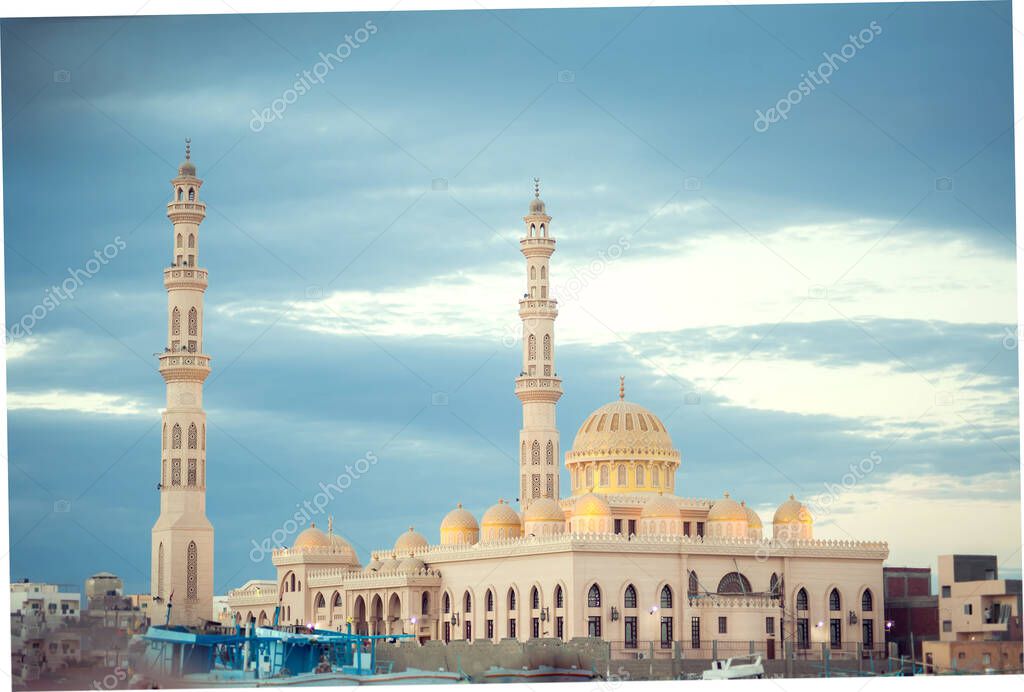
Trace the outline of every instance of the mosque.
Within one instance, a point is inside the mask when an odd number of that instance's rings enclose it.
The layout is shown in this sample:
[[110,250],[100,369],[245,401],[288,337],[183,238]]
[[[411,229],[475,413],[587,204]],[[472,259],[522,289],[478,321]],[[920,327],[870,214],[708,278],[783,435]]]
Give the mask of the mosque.
[[[764,641],[770,653],[784,642],[814,652],[822,647],[878,649],[884,643],[882,566],[889,553],[886,543],[814,539],[812,515],[793,495],[779,504],[768,531],[754,509],[725,493],[718,499],[684,498],[674,494],[680,454],[659,416],[626,398],[621,380],[618,398],[584,418],[564,459],[571,487],[563,497],[559,479],[560,437],[555,415],[563,384],[555,367],[557,301],[550,294],[550,262],[556,244],[536,180],[519,246],[525,259],[525,290],[518,303],[523,329],[522,367],[513,384],[523,412],[519,446],[519,509],[500,499],[478,518],[458,504],[441,520],[436,544],[411,526],[361,564],[352,546],[329,525],[326,531],[312,525],[271,555],[277,578],[250,581],[229,593],[226,604],[241,622],[270,623],[278,606],[281,622],[368,633],[414,635],[422,641],[600,637],[626,650],[644,646],[701,648],[708,640]],[[182,610],[175,600],[173,621],[184,623],[211,616],[213,531],[205,517],[205,414],[201,407],[202,383],[210,369],[201,345],[202,299],[208,273],[198,267],[198,227],[205,214],[194,165],[187,156],[172,184],[173,263],[163,274],[169,297],[168,348],[159,358],[169,392],[164,427],[160,517],[153,531],[153,593],[163,598],[177,587],[185,596]],[[180,315],[188,315],[186,336]]]

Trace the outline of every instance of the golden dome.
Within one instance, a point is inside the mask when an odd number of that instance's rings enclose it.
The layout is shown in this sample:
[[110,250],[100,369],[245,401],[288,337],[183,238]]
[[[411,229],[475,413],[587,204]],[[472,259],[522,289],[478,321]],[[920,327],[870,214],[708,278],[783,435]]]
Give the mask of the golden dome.
[[728,492],[725,492],[722,499],[715,502],[708,514],[708,521],[747,521],[747,516],[745,508],[735,501],[731,499]]
[[589,493],[578,498],[572,512],[573,516],[578,517],[598,517],[611,516],[611,511],[609,506],[605,500],[593,493]]
[[541,498],[533,501],[526,510],[523,517],[526,522],[545,521],[555,521],[564,522],[565,516],[563,511],[556,500],[549,498]]
[[744,508],[750,528],[760,529],[764,527],[758,514],[748,506],[745,505],[745,502],[741,502],[741,506]]
[[443,519],[440,526],[441,531],[452,530],[478,530],[479,526],[473,514],[463,508],[460,502],[456,508],[449,512]]
[[483,515],[481,523],[483,527],[508,527],[513,526],[521,529],[521,520],[519,514],[508,504],[501,498],[498,503],[489,508]]
[[773,518],[773,523],[777,524],[798,523],[810,525],[813,524],[813,518],[805,505],[795,499],[794,495],[790,495],[789,499],[779,506]]
[[578,454],[593,454],[625,449],[667,452],[675,452],[672,441],[663,424],[656,416],[643,406],[621,399],[604,405],[588,416],[578,431],[573,444],[572,452]]
[[676,501],[668,497],[662,495],[658,495],[653,497],[644,504],[641,514],[641,518],[667,518],[680,519],[680,510]]
[[411,525],[407,531],[400,535],[396,541],[393,548],[396,553],[410,553],[416,549],[428,546],[428,542],[426,538],[416,531]]
[[292,546],[292,550],[304,550],[320,548],[327,548],[331,546],[331,542],[328,536],[321,530],[317,528],[313,522],[309,527],[300,533],[296,538]]

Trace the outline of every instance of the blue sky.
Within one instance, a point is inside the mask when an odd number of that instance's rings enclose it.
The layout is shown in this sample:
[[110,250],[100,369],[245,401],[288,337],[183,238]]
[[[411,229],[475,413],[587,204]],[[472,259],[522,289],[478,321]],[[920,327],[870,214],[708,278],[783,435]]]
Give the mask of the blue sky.
[[[537,175],[559,240],[551,277],[560,304],[557,362],[566,392],[558,411],[564,453],[586,413],[616,396],[619,374],[627,376],[627,396],[663,417],[683,458],[676,489],[686,497],[716,497],[726,490],[759,509],[765,521],[790,492],[814,500],[875,451],[883,461],[830,498],[817,523],[818,536],[889,540],[894,564],[931,565],[939,552],[991,552],[1019,573],[1020,519],[1010,4],[932,4],[116,18],[6,21],[1,28],[7,327],[43,302],[46,291],[118,238],[125,248],[8,348],[12,576],[76,583],[95,570],[117,571],[134,591],[148,588],[149,531],[158,507],[159,413],[165,393],[152,354],[164,346],[166,298],[160,279],[172,238],[164,207],[185,136],[190,136],[209,213],[202,227],[200,262],[210,270],[205,345],[214,360],[204,399],[209,418],[208,513],[216,528],[216,592],[271,574],[268,560],[253,565],[248,553],[345,467],[371,450],[380,462],[326,510],[364,559],[412,524],[436,541],[439,519],[459,500],[476,513],[516,492],[515,446],[521,419],[511,380],[519,370],[517,299],[524,280],[516,239]],[[765,132],[754,130],[755,113],[772,107],[872,21],[881,31]],[[368,20],[377,30],[258,133],[249,122]],[[1000,529],[975,536],[966,517]]]

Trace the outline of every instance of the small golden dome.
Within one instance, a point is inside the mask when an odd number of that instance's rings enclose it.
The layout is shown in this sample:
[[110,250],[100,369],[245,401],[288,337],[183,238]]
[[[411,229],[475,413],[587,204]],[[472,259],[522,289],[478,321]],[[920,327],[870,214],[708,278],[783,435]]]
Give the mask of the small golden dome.
[[750,507],[745,505],[745,502],[741,502],[741,506],[744,508],[748,522],[750,527],[759,529],[763,527],[762,521],[756,511],[752,510]]
[[735,501],[731,499],[728,492],[725,492],[722,499],[715,502],[708,514],[708,521],[747,521],[747,516],[745,508]]
[[408,553],[419,548],[427,547],[428,543],[427,539],[419,533],[415,531],[414,527],[410,526],[407,531],[400,535],[396,541],[393,548],[396,553]]
[[557,501],[550,498],[541,498],[533,501],[526,510],[523,517],[526,522],[545,521],[557,521],[562,522],[566,519],[564,513]]
[[316,527],[312,522],[311,525],[297,536],[292,546],[292,550],[305,550],[321,548],[327,548],[331,546],[331,542],[328,536],[321,530]]
[[452,530],[479,530],[479,525],[473,514],[463,508],[460,502],[456,508],[450,511],[443,519],[440,526],[441,531]]
[[386,559],[382,562],[378,571],[381,572],[392,572],[398,569],[400,564],[398,560],[393,556]]
[[577,433],[571,452],[584,454],[609,453],[613,450],[626,449],[636,449],[666,452],[675,452],[672,441],[661,420],[643,406],[620,399],[602,406],[587,417]]
[[370,572],[375,572],[380,570],[382,563],[378,559],[374,558],[364,567],[365,571]]
[[658,495],[653,497],[644,504],[641,514],[641,518],[667,518],[680,519],[680,514],[679,507],[675,500],[662,495]]
[[779,506],[773,518],[773,523],[778,524],[798,523],[810,525],[813,524],[813,518],[808,509],[791,494],[789,499]]
[[521,520],[519,514],[508,504],[501,498],[498,503],[489,508],[483,515],[481,523],[483,527],[508,527],[512,526],[521,528]]
[[587,493],[577,499],[572,512],[573,516],[578,517],[600,517],[611,516],[611,511],[609,506],[605,500],[593,493]]

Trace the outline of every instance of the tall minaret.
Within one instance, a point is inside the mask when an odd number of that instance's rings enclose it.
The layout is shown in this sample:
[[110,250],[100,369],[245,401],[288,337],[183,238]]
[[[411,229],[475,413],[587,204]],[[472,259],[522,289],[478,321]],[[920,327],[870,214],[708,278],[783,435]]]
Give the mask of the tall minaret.
[[527,292],[520,301],[520,315],[523,325],[523,360],[522,371],[515,384],[515,391],[523,406],[523,424],[520,434],[521,505],[524,510],[534,498],[559,498],[559,474],[557,462],[559,455],[559,434],[556,425],[556,403],[562,395],[561,381],[556,375],[554,360],[554,321],[557,315],[557,301],[550,297],[549,260],[555,249],[555,241],[549,231],[551,217],[546,214],[545,205],[539,196],[539,180],[535,178],[535,198],[531,200],[529,214],[524,217],[526,235],[520,241],[521,250],[526,259]]
[[[206,417],[202,405],[203,384],[210,371],[210,359],[203,349],[203,298],[207,283],[207,271],[198,267],[199,226],[205,217],[205,205],[198,197],[202,183],[190,158],[190,140],[186,139],[185,159],[172,182],[172,199],[167,206],[167,215],[173,225],[171,266],[162,270],[168,297],[168,321],[167,344],[159,359],[159,370],[166,384],[166,409],[162,414],[160,514],[152,530],[151,592],[165,601],[173,594],[172,624],[194,625],[213,618],[213,528],[205,513],[206,463]],[[158,608],[153,616],[156,622],[163,613]]]

